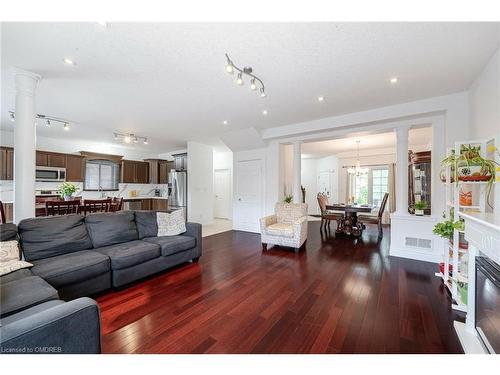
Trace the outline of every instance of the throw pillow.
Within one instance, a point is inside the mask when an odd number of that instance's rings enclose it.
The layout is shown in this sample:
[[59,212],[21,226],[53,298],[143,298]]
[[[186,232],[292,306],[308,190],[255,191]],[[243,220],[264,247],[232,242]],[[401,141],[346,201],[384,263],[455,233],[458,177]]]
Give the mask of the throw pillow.
[[184,210],[180,209],[171,213],[158,212],[157,215],[158,232],[157,235],[158,237],[165,236],[174,236],[186,232],[186,229],[184,217]]
[[33,265],[25,261],[19,260],[19,254],[18,241],[13,240],[11,241],[4,241],[0,242],[0,276],[2,276],[20,269],[25,268],[32,267]]

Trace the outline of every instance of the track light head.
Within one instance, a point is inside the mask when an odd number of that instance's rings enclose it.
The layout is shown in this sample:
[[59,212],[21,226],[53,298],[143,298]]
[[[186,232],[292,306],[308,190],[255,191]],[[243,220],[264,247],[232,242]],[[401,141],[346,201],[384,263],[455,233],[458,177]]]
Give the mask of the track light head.
[[49,127],[51,126],[51,123],[49,119],[47,119],[46,122],[46,126]]
[[255,78],[252,78],[250,86],[251,90],[255,91],[257,88],[256,81],[255,83]]
[[131,137],[128,135],[127,134],[124,138],[124,142],[126,143],[130,143],[131,141]]
[[264,90],[264,88],[261,88],[260,91],[260,96],[263,98],[265,98],[267,95]]
[[237,84],[241,86],[241,85],[245,84],[244,83],[242,76],[242,73],[240,73],[239,72],[238,77],[236,81]]
[[143,142],[145,146],[146,145],[148,144],[148,141],[146,137]]
[[68,123],[64,123],[63,128],[65,131],[69,131],[69,124]]
[[10,119],[13,123],[15,120],[15,114],[11,112],[10,115]]
[[234,69],[232,64],[228,62],[228,63],[225,68],[227,73],[232,74],[234,73]]

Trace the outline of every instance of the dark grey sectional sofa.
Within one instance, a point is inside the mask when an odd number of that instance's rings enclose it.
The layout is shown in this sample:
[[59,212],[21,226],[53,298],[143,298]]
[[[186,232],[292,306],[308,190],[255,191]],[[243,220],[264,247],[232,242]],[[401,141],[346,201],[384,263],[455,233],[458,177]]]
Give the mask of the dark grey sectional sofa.
[[187,231],[180,236],[157,237],[156,211],[122,211],[114,213],[93,214],[88,216],[70,215],[22,220],[17,227],[11,224],[3,224],[0,229],[1,240],[19,238],[25,260],[33,264],[32,268],[19,270],[1,277],[1,311],[0,345],[3,352],[25,352],[35,348],[41,352],[86,353],[100,353],[100,329],[99,310],[96,302],[87,297],[114,287],[121,287],[132,282],[188,261],[197,261],[202,254],[201,225],[196,223],[186,223]]

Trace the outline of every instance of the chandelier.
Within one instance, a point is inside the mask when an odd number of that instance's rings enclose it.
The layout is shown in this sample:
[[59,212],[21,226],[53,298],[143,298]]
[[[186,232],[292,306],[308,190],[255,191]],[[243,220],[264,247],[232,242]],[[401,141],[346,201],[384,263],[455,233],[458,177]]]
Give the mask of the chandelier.
[[257,91],[257,88],[260,95],[263,98],[267,96],[265,91],[265,87],[263,82],[260,78],[253,74],[253,69],[250,67],[244,67],[242,69],[235,65],[228,55],[227,52],[225,55],[227,60],[226,69],[225,67],[227,73],[232,74],[236,71],[238,72],[236,82],[236,84],[240,86],[244,85],[243,75],[250,77],[250,89],[253,91]]
[[354,175],[359,176],[364,175],[368,173],[369,169],[365,167],[361,167],[360,161],[359,158],[359,145],[360,141],[358,140],[356,141],[357,145],[357,159],[356,164],[357,165],[348,167],[347,172]]

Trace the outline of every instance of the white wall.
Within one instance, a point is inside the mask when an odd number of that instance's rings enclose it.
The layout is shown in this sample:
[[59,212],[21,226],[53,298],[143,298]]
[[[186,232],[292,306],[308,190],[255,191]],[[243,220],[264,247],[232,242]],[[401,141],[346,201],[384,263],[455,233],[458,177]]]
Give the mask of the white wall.
[[306,192],[305,201],[308,205],[308,214],[319,214],[319,209],[316,197],[317,193],[317,166],[318,162],[317,159],[312,158],[310,159],[301,159],[301,184],[305,189]]
[[498,137],[500,133],[500,53],[497,49],[497,51],[471,86],[469,92],[470,120],[470,136],[474,139],[484,139],[494,137]]
[[[473,139],[483,139],[496,138],[496,147],[500,150],[500,52],[498,49],[480,74],[473,83],[469,91],[470,121],[470,134]],[[500,216],[500,209],[497,202],[500,195],[500,185],[498,175],[497,182],[495,185],[494,192],[490,198],[496,214]],[[496,161],[500,163],[500,157],[497,155]],[[500,170],[497,169],[497,174],[500,174]]]
[[211,224],[213,221],[213,147],[195,142],[188,142],[187,148],[188,156],[188,212],[188,220],[204,224]]

